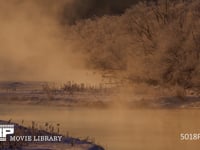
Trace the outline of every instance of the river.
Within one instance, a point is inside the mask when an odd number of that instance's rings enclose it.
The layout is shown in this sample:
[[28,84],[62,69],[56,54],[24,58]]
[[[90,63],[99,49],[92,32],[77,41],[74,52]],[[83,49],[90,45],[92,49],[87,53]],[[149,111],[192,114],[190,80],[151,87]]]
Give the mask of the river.
[[64,134],[69,133],[70,136],[83,138],[88,137],[95,139],[96,143],[104,146],[106,150],[170,150],[174,149],[179,150],[196,150],[200,145],[200,140],[194,141],[180,141],[180,133],[200,133],[200,111],[196,109],[183,109],[179,110],[173,109],[131,109],[118,108],[108,109],[87,109],[46,106],[40,106],[0,104],[0,120],[6,120],[13,119],[11,121],[21,123],[24,119],[24,125],[29,126],[32,121],[38,122],[38,124],[43,124],[47,122],[54,124],[60,123],[61,132]]

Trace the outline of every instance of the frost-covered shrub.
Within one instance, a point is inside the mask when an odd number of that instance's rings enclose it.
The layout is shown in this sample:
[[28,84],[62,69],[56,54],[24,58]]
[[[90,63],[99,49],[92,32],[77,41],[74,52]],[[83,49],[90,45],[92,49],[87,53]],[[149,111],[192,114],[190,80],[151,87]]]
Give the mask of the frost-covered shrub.
[[153,3],[140,3],[127,10],[123,15],[117,16],[105,16],[100,18],[90,19],[78,22],[75,26],[72,26],[73,36],[77,42],[75,43],[75,47],[87,57],[85,57],[88,67],[101,71],[105,71],[110,70],[114,73],[118,72],[117,75],[119,79],[127,79],[130,83],[135,82],[139,83],[142,82],[153,85],[166,85],[181,86],[185,88],[197,85],[200,83],[200,31],[200,1],[196,0],[178,1],[160,0],[157,4]]

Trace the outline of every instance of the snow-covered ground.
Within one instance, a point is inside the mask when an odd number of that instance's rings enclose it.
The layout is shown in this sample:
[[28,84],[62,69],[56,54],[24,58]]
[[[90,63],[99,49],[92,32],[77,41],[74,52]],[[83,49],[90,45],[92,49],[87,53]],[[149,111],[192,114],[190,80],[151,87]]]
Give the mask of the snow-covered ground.
[[[24,150],[87,150],[92,149],[92,146],[88,144],[85,144],[72,146],[68,144],[54,144],[51,143],[47,144],[30,144],[29,146],[21,148]],[[96,150],[98,150],[97,148]]]
[[[121,105],[125,105],[132,108],[133,107],[164,108],[200,108],[200,92],[193,90],[187,90],[184,99],[177,97],[172,94],[165,95],[160,95],[159,89],[154,89],[154,93],[147,94],[149,93],[144,93],[140,94],[134,93],[123,94],[116,92],[116,89],[112,88],[106,88],[92,87],[84,85],[84,89],[81,84],[74,83],[67,86],[63,87],[63,85],[56,85],[51,83],[41,82],[0,82],[0,103],[22,104],[41,105],[63,106],[70,107],[85,107],[104,108],[109,107],[117,103]],[[122,101],[119,100],[121,96]],[[121,95],[127,95],[122,97]]]
[[[51,104],[55,106],[95,106],[102,107],[103,105],[102,99],[105,103],[109,94],[104,90],[106,89],[96,89],[93,87],[91,87],[83,89],[74,89],[73,91],[73,84],[70,89],[63,89],[60,84],[60,86],[55,88],[56,87],[50,87],[52,86],[48,83],[42,82],[0,82],[0,103],[15,103],[40,105],[47,104]],[[44,86],[48,85],[48,87]]]
[[[3,150],[11,150],[15,149],[26,150],[104,150],[104,148],[95,144],[95,143],[85,140],[81,140],[77,138],[62,136],[62,140],[59,142],[39,142],[15,141],[11,141],[9,140],[9,136],[8,134],[7,141],[4,142],[0,141],[0,149]],[[10,136],[32,136],[36,135],[45,136],[59,135],[60,134],[54,133],[50,133],[46,131],[42,130],[41,130],[30,128],[25,127],[18,124],[7,121],[0,120],[0,124],[14,124],[15,131],[13,135]]]

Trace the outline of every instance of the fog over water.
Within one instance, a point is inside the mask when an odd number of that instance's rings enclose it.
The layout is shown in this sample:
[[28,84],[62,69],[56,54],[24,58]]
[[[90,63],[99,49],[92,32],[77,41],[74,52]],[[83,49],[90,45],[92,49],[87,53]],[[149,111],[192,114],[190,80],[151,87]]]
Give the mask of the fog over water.
[[81,0],[62,0],[58,1],[54,0],[45,0],[41,1],[35,0],[11,0],[9,1],[0,1],[0,24],[1,28],[0,41],[0,80],[26,80],[31,81],[35,80],[44,81],[60,81],[73,80],[85,82],[93,82],[100,79],[99,76],[95,76],[90,70],[89,72],[84,64],[84,54],[78,53],[72,46],[76,41],[70,39],[68,31],[68,23],[77,21],[81,19],[92,17],[96,15],[113,14],[117,14],[121,13],[134,2],[127,0],[121,7],[122,1],[101,1],[103,2],[89,0],[83,3]]
[[38,81],[60,81],[75,80],[79,82],[93,82],[98,79],[92,72],[86,70],[82,60],[82,54],[75,53],[73,48],[70,47],[73,42],[74,41],[64,40],[68,33],[64,32],[64,28],[61,24],[60,17],[64,5],[68,5],[69,1],[56,1],[52,0],[48,1],[36,1],[32,0],[28,1],[10,0],[12,1],[0,1],[0,24],[1,28],[0,41],[0,80],[18,80],[22,81],[26,80],[31,81],[37,80]]

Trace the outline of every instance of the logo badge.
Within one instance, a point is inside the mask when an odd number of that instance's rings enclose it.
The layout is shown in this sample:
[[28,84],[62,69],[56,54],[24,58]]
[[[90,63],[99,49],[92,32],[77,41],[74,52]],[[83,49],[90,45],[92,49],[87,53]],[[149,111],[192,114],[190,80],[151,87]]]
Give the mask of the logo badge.
[[0,141],[6,141],[6,139],[7,135],[14,134],[14,125],[0,125]]

